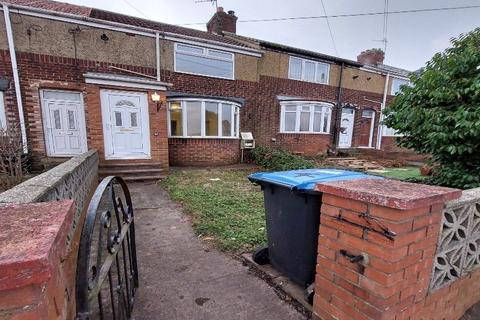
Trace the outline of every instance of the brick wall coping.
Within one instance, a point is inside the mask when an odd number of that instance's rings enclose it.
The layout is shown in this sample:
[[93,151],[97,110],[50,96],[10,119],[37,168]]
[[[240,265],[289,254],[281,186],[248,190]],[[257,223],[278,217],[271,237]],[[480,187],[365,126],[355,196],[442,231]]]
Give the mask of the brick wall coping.
[[444,202],[457,199],[461,196],[462,190],[449,188],[410,183],[387,179],[359,179],[357,180],[346,180],[317,184],[315,190],[342,197],[378,205],[402,210],[406,210],[429,206],[435,203]]
[[[99,156],[96,150],[89,150],[89,151],[74,157],[67,161],[62,163],[55,167],[16,186],[0,194],[0,203],[26,203],[46,201],[51,200],[58,191],[67,178],[78,174],[79,168],[83,165],[87,165],[91,162],[93,166],[97,166]],[[60,195],[56,195],[58,200]],[[75,181],[80,183],[83,181]]]
[[56,202],[35,203],[27,204],[0,204],[0,291],[45,282],[51,277],[52,267],[60,262],[55,257],[62,257],[65,252],[57,250],[67,250],[64,245],[73,218],[74,202],[69,199]]
[[447,202],[446,205],[447,208],[456,207],[462,205],[466,205],[472,203],[476,203],[480,202],[480,188],[476,188],[472,189],[464,190],[460,198]]

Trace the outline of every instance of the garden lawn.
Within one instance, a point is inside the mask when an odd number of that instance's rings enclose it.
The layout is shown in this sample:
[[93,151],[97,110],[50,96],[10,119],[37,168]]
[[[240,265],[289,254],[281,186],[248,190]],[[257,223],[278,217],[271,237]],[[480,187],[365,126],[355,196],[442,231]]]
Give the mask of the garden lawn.
[[193,227],[197,234],[207,240],[213,241],[221,250],[233,253],[239,253],[253,250],[257,247],[266,243],[265,219],[264,215],[263,194],[258,186],[252,185],[246,177],[253,171],[246,169],[197,169],[174,171],[160,183],[169,193],[172,199],[182,203],[187,213],[192,217]]
[[371,173],[380,175],[389,178],[397,179],[401,180],[412,179],[425,179],[426,177],[421,175],[419,167],[411,166],[409,167],[391,168],[387,168],[383,170],[370,170]]

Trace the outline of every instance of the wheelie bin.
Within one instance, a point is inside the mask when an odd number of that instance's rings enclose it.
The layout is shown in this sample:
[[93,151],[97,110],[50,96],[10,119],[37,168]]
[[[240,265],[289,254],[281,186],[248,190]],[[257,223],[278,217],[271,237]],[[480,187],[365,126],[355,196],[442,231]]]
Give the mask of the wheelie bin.
[[305,288],[314,281],[319,232],[321,198],[322,194],[314,190],[316,183],[331,181],[372,178],[377,179],[381,177],[353,171],[333,169],[304,169],[291,171],[273,172],[262,172],[251,174],[248,178],[251,182],[260,185],[264,193],[264,199],[268,247],[258,249],[253,256],[253,260],[259,264],[269,263],[276,269],[299,285]]

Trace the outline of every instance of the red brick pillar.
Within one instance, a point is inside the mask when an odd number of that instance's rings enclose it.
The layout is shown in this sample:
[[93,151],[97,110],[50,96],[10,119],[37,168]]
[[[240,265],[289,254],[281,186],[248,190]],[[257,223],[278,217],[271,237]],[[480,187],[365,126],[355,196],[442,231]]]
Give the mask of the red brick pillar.
[[[11,320],[52,319],[73,319],[75,312],[75,275],[77,247],[66,239],[72,224],[75,211],[73,200],[63,200],[57,202],[22,204],[0,205],[0,319]],[[75,259],[68,258],[73,254]]]
[[[429,286],[433,261],[439,234],[442,210],[446,201],[458,198],[462,194],[459,190],[379,179],[363,179],[359,180],[333,182],[317,185],[317,190],[323,192],[314,303],[313,307],[314,319],[350,319],[361,320],[366,319],[413,319],[417,319],[413,315],[423,309],[424,302]],[[362,261],[352,262],[353,257],[362,255]]]

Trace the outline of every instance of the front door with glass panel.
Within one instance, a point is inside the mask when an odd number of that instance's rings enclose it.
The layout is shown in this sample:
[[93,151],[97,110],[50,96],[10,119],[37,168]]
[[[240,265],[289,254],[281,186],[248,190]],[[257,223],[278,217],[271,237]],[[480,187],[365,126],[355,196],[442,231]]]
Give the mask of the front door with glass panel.
[[147,95],[142,93],[115,91],[108,91],[106,90],[101,92],[101,98],[103,125],[105,144],[105,155],[106,159],[141,159],[150,158],[150,148],[149,125]]
[[352,143],[353,130],[354,126],[354,120],[355,110],[350,108],[343,108],[342,110],[340,130],[339,141],[338,148],[347,148],[351,147]]
[[68,91],[42,90],[41,92],[43,115],[46,143],[47,154],[50,156],[73,156],[87,151],[87,141],[86,136],[84,108],[81,93]]

